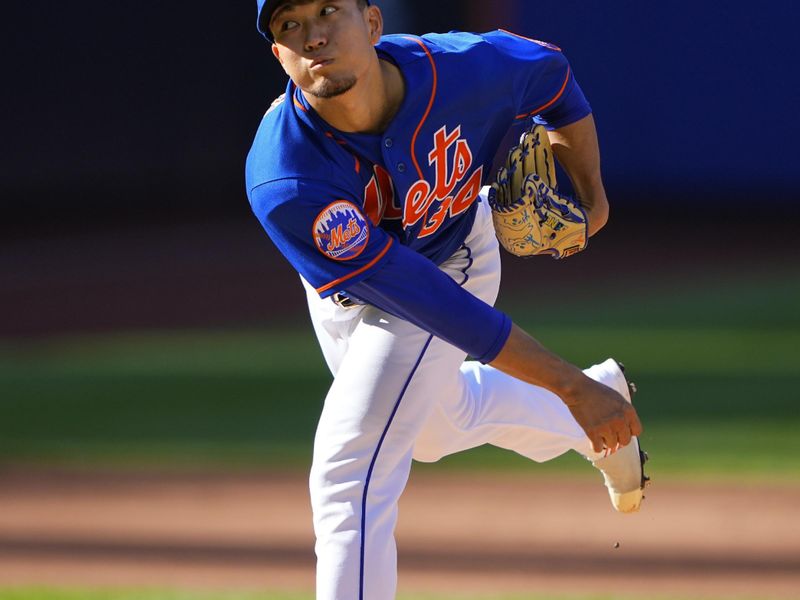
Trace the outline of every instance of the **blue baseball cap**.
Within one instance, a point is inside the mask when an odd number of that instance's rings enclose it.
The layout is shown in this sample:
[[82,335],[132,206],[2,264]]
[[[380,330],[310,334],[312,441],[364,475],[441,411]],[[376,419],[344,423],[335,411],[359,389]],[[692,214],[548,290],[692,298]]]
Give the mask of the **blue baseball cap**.
[[[270,19],[276,8],[286,0],[257,0],[257,7],[258,11],[257,20],[257,29],[268,41],[272,42],[273,40],[269,28]],[[366,0],[367,5],[370,5],[370,0]]]

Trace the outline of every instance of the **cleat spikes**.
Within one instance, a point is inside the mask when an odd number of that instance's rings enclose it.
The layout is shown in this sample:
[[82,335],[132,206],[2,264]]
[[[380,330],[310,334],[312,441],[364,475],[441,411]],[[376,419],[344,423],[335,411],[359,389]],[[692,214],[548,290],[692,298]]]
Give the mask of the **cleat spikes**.
[[644,451],[640,449],[640,457],[642,468],[641,490],[644,490],[646,486],[650,483],[650,477],[644,473],[644,465],[648,462],[649,458],[648,454]]

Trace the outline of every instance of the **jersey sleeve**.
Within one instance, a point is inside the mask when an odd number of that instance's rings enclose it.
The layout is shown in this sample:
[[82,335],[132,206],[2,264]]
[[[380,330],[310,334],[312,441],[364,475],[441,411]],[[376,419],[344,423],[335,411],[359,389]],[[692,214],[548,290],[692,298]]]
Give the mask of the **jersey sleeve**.
[[461,349],[469,355],[484,363],[489,363],[497,356],[510,335],[512,321],[508,316],[468,292],[430,261],[407,247],[396,244],[390,249],[383,265],[361,280],[346,287],[345,291],[352,296],[408,321]]
[[353,200],[334,187],[323,183],[296,179],[284,179],[259,185],[249,193],[252,209],[271,239],[292,265],[316,290],[324,298],[341,291],[412,323],[461,349],[481,362],[491,362],[503,346],[511,330],[510,318],[464,290],[429,259],[398,243],[386,231],[372,224]]
[[502,77],[511,82],[511,90],[516,106],[516,119],[523,120],[532,117],[539,123],[554,129],[576,122],[591,113],[591,108],[576,80],[568,61],[559,48],[551,44],[528,38],[502,30],[483,34],[484,39],[495,48],[496,54],[494,79]]
[[345,191],[327,183],[288,178],[264,183],[249,191],[250,204],[255,215],[273,242],[292,265],[317,291],[324,298],[365,278],[382,263],[395,240],[386,232],[373,224],[364,214],[357,200]]

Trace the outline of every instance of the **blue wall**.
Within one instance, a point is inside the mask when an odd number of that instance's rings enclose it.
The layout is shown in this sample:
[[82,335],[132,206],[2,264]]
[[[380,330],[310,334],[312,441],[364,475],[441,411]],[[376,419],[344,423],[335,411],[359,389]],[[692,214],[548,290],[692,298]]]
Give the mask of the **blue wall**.
[[[14,25],[6,39],[9,45],[0,171],[0,229],[16,222],[72,221],[82,224],[91,219],[174,218],[225,213],[249,218],[242,185],[243,160],[263,110],[285,85],[285,76],[254,29],[255,2],[198,2],[188,12],[182,3],[142,3],[132,12],[127,4],[94,2],[78,7],[63,3],[13,3],[6,20]],[[606,182],[616,202],[629,200],[644,208],[693,203],[710,195],[721,201],[755,195],[790,206],[800,206],[800,127],[795,113],[800,101],[800,53],[796,48],[800,6],[788,1],[691,3],[614,0],[376,0],[416,33],[453,28],[490,29],[502,26],[561,45],[593,105],[601,137]],[[490,82],[475,82],[476,93]]]
[[521,33],[556,43],[564,49],[595,111],[601,138],[606,179],[610,186],[633,192],[644,189],[673,193],[688,185],[686,197],[698,188],[741,197],[768,190],[772,198],[788,203],[800,200],[800,126],[797,113],[800,102],[800,48],[800,3],[785,0],[754,2],[675,2],[555,0],[517,0],[515,7]]

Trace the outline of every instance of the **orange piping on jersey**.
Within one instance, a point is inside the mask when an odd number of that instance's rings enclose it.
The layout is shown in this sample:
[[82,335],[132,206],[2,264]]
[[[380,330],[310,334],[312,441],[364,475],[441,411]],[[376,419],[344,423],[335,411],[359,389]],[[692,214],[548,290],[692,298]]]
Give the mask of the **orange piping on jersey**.
[[295,96],[295,93],[297,88],[295,84],[291,82],[291,95],[293,102],[293,104],[303,112],[307,112],[307,109],[299,102]]
[[293,96],[293,101],[294,105],[302,111],[307,113],[307,109]]
[[417,38],[409,36],[404,36],[406,39],[414,41],[420,45],[426,54],[431,64],[433,75],[433,81],[430,99],[425,112],[416,129],[411,142],[411,152],[412,160],[416,169],[420,179],[424,179],[423,173],[416,159],[415,152],[415,148],[416,140],[421,129],[430,112],[436,95],[438,78],[435,63],[430,52],[423,42]]
[[319,288],[315,289],[320,294],[337,286],[343,282],[364,272],[376,264],[386,253],[392,244],[394,239],[390,237],[388,240],[386,245],[378,255],[366,265],[347,275],[329,283]]
[[[336,137],[330,131],[326,131],[325,134],[328,138],[332,139],[338,144],[347,148],[348,145],[345,141],[334,138]],[[360,173],[360,162],[358,158],[355,154],[351,152],[355,162],[354,167],[356,173]]]
[[545,43],[539,40],[527,37],[502,28],[498,30],[509,35],[534,43],[535,43],[541,46],[560,51],[562,50],[559,47],[549,43]]
[[325,134],[327,137],[333,140],[340,145],[345,146],[348,144],[345,141],[334,138],[336,137],[330,131],[326,131]]
[[535,115],[540,113],[546,109],[558,100],[561,96],[565,90],[570,76],[570,67],[568,66],[566,75],[561,87],[557,93],[550,101],[543,105],[526,114],[519,115],[514,119],[521,119]]
[[347,147],[347,142],[343,140],[339,139],[336,138],[332,132],[328,131],[325,132],[326,137],[333,140],[334,141],[339,145]]

